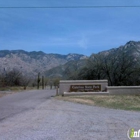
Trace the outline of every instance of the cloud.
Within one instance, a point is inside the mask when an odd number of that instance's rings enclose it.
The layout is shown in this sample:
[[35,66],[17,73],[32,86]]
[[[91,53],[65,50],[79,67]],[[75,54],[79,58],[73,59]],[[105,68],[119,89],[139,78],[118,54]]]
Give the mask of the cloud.
[[80,40],[79,39],[77,43],[80,48],[87,49],[88,47],[88,40],[84,35]]

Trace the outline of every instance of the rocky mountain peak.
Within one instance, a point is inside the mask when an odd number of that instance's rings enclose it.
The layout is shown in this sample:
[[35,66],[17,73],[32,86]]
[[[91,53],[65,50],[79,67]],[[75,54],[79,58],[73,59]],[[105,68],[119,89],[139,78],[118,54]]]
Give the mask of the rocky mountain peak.
[[74,54],[63,55],[59,54],[47,54],[41,51],[35,51],[29,52],[22,50],[4,50],[0,51],[0,62],[1,68],[0,66],[0,71],[7,70],[11,70],[15,68],[21,71],[26,74],[34,76],[35,74],[36,76],[38,72],[42,73],[45,71],[57,66],[62,65],[72,60],[79,60],[83,57],[85,57],[84,55]]
[[88,57],[86,56],[81,54],[69,53],[66,58],[68,60],[77,60],[86,59]]

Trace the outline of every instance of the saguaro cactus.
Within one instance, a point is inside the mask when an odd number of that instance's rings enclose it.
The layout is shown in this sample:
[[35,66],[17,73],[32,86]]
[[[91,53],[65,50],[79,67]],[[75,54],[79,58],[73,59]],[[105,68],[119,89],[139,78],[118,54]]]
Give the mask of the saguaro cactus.
[[42,89],[44,89],[44,76],[42,76]]
[[37,89],[39,89],[40,81],[40,73],[38,73],[37,85]]

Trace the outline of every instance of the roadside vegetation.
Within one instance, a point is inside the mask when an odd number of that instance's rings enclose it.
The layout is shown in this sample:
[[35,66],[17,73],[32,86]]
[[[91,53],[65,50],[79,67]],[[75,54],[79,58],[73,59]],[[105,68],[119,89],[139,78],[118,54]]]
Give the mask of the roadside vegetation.
[[0,97],[4,96],[5,95],[15,93],[20,91],[29,90],[42,89],[51,88],[49,89],[56,88],[59,84],[59,80],[58,78],[54,78],[52,79],[42,76],[39,72],[37,76],[33,78],[28,75],[23,74],[22,72],[16,69],[12,69],[14,70],[5,71],[4,69],[4,71],[0,73]]
[[136,111],[140,111],[140,95],[108,95],[110,96],[106,95],[85,95],[81,96],[66,96],[62,97],[63,96],[57,96],[54,98],[66,101],[68,101],[84,104],[98,106],[103,107],[116,109],[129,110]]
[[132,52],[134,51],[133,48],[133,47],[126,51],[125,48],[122,48],[115,51],[113,49],[112,51],[107,53],[108,54],[100,53],[91,55],[86,64],[84,68],[79,69],[75,70],[75,72],[69,74],[69,79],[74,80],[94,80],[107,79],[110,86],[133,86],[140,85],[140,57],[136,57]]

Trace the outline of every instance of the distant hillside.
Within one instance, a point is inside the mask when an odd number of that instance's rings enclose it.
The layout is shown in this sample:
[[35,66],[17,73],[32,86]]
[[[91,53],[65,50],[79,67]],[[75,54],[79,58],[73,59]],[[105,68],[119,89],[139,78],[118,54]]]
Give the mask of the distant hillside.
[[75,75],[77,71],[78,72],[81,68],[85,67],[88,60],[89,59],[83,59],[81,60],[76,60],[70,61],[63,65],[58,66],[46,71],[45,74],[46,77],[59,77],[63,79],[68,79],[70,77]]
[[137,41],[130,41],[128,42],[124,45],[121,46],[117,48],[113,48],[109,50],[100,52],[97,54],[92,54],[90,57],[90,58],[95,56],[97,55],[108,56],[106,55],[112,54],[119,55],[120,52],[124,52],[126,55],[130,55],[136,57],[134,58],[139,58],[140,56],[140,41],[136,42]]
[[[136,42],[137,41],[129,41],[123,46],[122,46],[105,51],[100,52],[96,54],[93,54],[89,57],[86,56],[81,54],[70,54],[66,55],[56,54],[47,54],[41,51],[37,52],[33,51],[34,52],[29,52],[22,50],[14,50],[10,51],[8,50],[4,50],[0,51],[0,73],[5,72],[13,69],[17,69],[21,71],[25,74],[25,75],[34,77],[39,72],[44,75],[48,77],[60,77],[64,79],[69,79],[67,78],[76,79],[74,78],[82,79],[84,74],[90,73],[89,75],[84,78],[87,79],[98,79],[102,78],[103,79],[107,78],[108,79],[109,74],[110,76],[110,84],[111,82],[111,77],[113,82],[116,77],[122,78],[120,77],[125,77],[125,73],[129,73],[128,72],[129,69],[131,73],[135,73],[133,71],[137,69],[137,73],[139,73],[138,68],[140,65],[140,41]],[[122,75],[119,74],[122,73]],[[136,77],[138,77],[137,74]],[[129,78],[129,76],[126,77]]]
[[133,41],[129,41],[123,46],[121,46],[117,48],[111,49],[107,51],[103,51],[97,54],[93,54],[89,57],[89,61],[91,62],[87,68],[88,72],[83,73],[81,73],[85,71],[80,72],[80,74],[83,74],[83,79],[84,78],[91,79],[89,78],[96,79],[108,79],[109,83],[109,85],[122,86],[122,85],[126,86],[133,85],[140,85],[140,41],[137,42]]
[[[103,79],[108,79],[109,77],[110,84],[115,84],[119,76],[120,82],[122,77],[125,79],[129,78],[129,74],[131,78],[131,74],[135,72],[138,71],[138,67],[140,67],[140,42],[130,41],[123,46],[117,47],[119,48],[114,48],[109,50],[100,52],[96,54],[92,54],[88,59],[73,61],[68,62],[63,65],[61,65],[57,67],[55,67],[45,72],[45,75],[49,77],[60,77],[64,79],[69,79],[67,78],[76,79],[98,79],[102,78]],[[125,78],[125,73],[127,73],[126,77]]]
[[70,61],[75,60],[77,61],[78,60],[86,59],[87,57],[87,56],[79,54],[70,54],[66,55],[56,54],[47,54],[41,51],[37,52],[36,51],[30,52],[29,52],[22,50],[1,50],[0,53],[0,72],[5,72],[13,69],[17,69],[21,71],[25,74],[28,75],[33,76],[37,75],[38,72],[43,73],[47,70],[48,70],[54,67],[62,65]]

